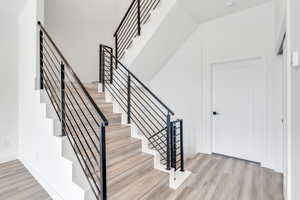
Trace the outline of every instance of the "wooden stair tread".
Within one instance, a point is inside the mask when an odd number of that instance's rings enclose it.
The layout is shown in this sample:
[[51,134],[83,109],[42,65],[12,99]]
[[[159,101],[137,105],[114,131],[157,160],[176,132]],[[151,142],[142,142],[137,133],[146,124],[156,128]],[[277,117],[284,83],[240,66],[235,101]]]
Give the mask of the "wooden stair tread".
[[[94,107],[90,104],[88,103],[86,103],[86,105],[86,108],[84,104],[82,103],[84,102],[79,102],[78,100],[78,106],[75,102],[71,102],[73,103],[73,106],[71,106],[70,102],[67,99],[67,103],[70,108],[72,107],[72,109],[74,105],[74,108],[78,108],[79,110],[79,106],[83,108],[83,111],[88,111],[86,109],[88,108],[87,107],[91,109]],[[99,108],[110,107],[114,106],[113,105],[112,103],[107,102],[104,100],[95,100],[95,102]]]
[[[143,153],[139,153],[127,159],[123,160],[112,165],[107,168],[107,171],[108,185],[111,186],[118,182],[127,178],[130,178],[131,175],[132,177],[134,173],[139,174],[144,174],[140,172],[142,171],[140,170],[146,169],[145,164],[148,165],[148,168],[153,168],[153,156]],[[93,174],[94,178],[98,176],[99,170],[96,171],[97,175]]]
[[126,138],[119,140],[114,141],[108,144],[107,145],[107,152],[112,151],[119,148],[124,148],[122,147],[126,146],[136,143],[141,143],[141,140],[130,137],[128,138]]
[[133,169],[137,167],[142,163],[143,163],[148,160],[152,160],[153,162],[153,156],[144,153],[140,153],[136,155],[131,157],[131,158],[121,161],[113,165],[108,168],[108,180],[110,181],[114,178],[121,174],[122,174],[127,171]]
[[[118,125],[108,126],[107,126],[105,130],[106,130],[106,138],[110,138],[112,136],[120,134],[127,134],[129,137],[130,135],[130,126],[122,125],[122,124],[120,125],[116,124]],[[87,133],[83,127],[81,127],[81,130],[84,130],[84,134],[87,135],[89,132],[90,135],[94,135],[94,131],[96,131],[98,137],[99,135],[98,130],[99,132],[99,128],[96,124],[92,123],[91,122],[92,127],[88,125],[86,128],[88,131],[88,133]],[[74,129],[80,133],[79,129],[76,128]],[[128,132],[129,130],[129,133],[126,132]],[[72,130],[73,132],[73,129]]]
[[[117,141],[106,144],[106,148],[108,161],[113,157],[118,156],[123,157],[126,152],[125,153],[126,148],[127,150],[129,149],[125,147],[132,147],[133,149],[137,148],[141,145],[141,141],[140,140],[129,137],[121,140],[117,140]],[[89,157],[92,158],[92,152],[96,155],[98,154],[96,149],[95,146],[93,146],[92,142],[89,137],[85,136],[85,138],[91,147],[85,149]],[[81,140],[81,142],[85,147],[85,141],[83,137]],[[120,150],[121,151],[124,150],[124,154],[120,153],[119,155],[116,155],[117,152],[118,154]],[[79,144],[78,139],[75,135],[75,139],[78,144]],[[83,150],[82,146],[80,144],[79,149],[82,150]],[[97,141],[94,141],[96,145],[98,144]]]
[[[105,101],[105,93],[98,93],[97,84],[92,84],[85,87],[88,91],[108,120],[110,125],[106,127],[106,147],[107,155],[106,159],[107,163],[107,176],[108,196],[110,200],[140,200],[145,199],[149,200],[155,198],[160,191],[167,191],[166,195],[169,193],[168,186],[168,174],[159,170],[154,169],[154,156],[142,152],[142,141],[138,139],[131,137],[131,126],[121,124],[122,114],[113,112],[113,104]],[[99,143],[99,128],[90,114],[86,115],[92,127],[89,126],[85,118],[81,121],[85,122],[82,124],[77,116],[76,120],[81,127],[84,124],[87,128],[88,132],[84,131],[83,133],[76,132],[80,140],[88,139],[89,144],[95,143],[97,147]],[[101,158],[98,156],[94,157],[92,154],[98,155],[95,146],[90,145],[94,147],[90,150],[86,147],[87,154],[88,158],[83,156],[83,159],[91,160],[91,163],[87,162],[90,169],[95,169],[96,171],[92,170],[91,173],[90,178],[94,178],[98,183],[100,172],[96,163]],[[78,141],[78,137],[74,139]]]
[[127,125],[119,124],[117,125],[110,125],[106,127],[106,132],[109,133],[113,132],[117,132],[128,129],[131,129],[131,127]]

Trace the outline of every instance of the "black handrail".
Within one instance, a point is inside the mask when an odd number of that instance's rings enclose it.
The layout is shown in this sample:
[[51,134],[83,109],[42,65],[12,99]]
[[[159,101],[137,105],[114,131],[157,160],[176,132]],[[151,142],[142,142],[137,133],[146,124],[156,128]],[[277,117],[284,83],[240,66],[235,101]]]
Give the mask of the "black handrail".
[[60,122],[62,135],[67,137],[74,152],[92,190],[97,200],[107,200],[106,147],[106,126],[108,126],[108,121],[82,83],[55,43],[40,22],[38,22],[40,29],[40,90],[45,89],[48,96]]
[[151,12],[151,10],[155,9],[161,0],[133,0],[130,5],[121,21],[116,30],[113,36],[115,37],[115,55],[117,59],[122,59],[125,53],[125,51],[131,44],[134,37],[139,36],[141,35],[142,29],[142,24],[146,23],[147,19],[148,19]]
[[[150,146],[156,150],[161,156],[161,160],[162,164],[166,165],[167,170],[173,168],[176,170],[180,169],[184,172],[183,141],[183,121],[181,120],[172,121],[171,116],[174,116],[174,112],[164,103],[139,79],[113,55],[113,50],[111,47],[104,45],[100,45],[100,75],[99,82],[102,83],[102,91],[108,90],[108,91],[119,104],[122,109],[127,113],[127,124],[133,122],[149,142]],[[175,127],[180,127],[180,132]],[[179,155],[180,159],[176,159]]]
[[130,5],[121,21],[116,30],[114,34],[114,36],[116,36],[118,31],[119,31],[124,22],[127,17],[133,6],[137,0],[133,0]]
[[40,21],[39,20],[38,24],[42,30],[45,35],[49,38],[49,40],[55,49],[66,65],[71,72],[73,77],[74,77],[76,81],[79,85],[81,89],[82,89],[86,96],[89,100],[96,112],[100,117],[103,121],[106,127],[108,125],[108,121],[104,114],[101,111],[95,102],[86,89],[83,84],[80,80],[77,75],[71,67],[71,66],[66,59],[54,42],[48,33],[42,25]]
[[[173,117],[174,113],[162,100],[161,100],[148,88],[145,84],[132,73],[129,69],[124,66],[124,64],[119,61],[112,53],[112,52],[107,51],[104,47],[104,49],[105,51],[110,54],[110,55],[117,63],[118,67],[120,66],[130,74],[130,76],[134,78],[143,88],[144,89],[148,92],[149,92],[151,96],[161,104]],[[107,48],[109,46],[104,45],[102,46]]]

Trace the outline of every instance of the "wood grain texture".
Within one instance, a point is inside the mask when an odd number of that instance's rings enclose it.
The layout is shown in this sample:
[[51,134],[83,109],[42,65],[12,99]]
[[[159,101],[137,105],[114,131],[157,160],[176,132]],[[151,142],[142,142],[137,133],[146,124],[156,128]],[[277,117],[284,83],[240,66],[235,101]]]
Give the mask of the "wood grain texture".
[[[112,107],[108,107],[104,113],[109,122],[109,125],[106,129],[107,149],[107,166],[108,198],[112,200],[137,200],[153,193],[153,191],[159,191],[168,189],[168,185],[169,177],[167,173],[154,169],[154,156],[146,154],[142,152],[142,141],[131,137],[131,130],[130,126],[122,125],[121,120],[121,113],[114,113]],[[104,93],[98,92],[97,89],[97,84],[87,84],[86,86],[92,97],[100,107],[104,104],[112,106],[111,102],[106,102]],[[89,155],[97,150],[93,149],[87,153]],[[97,138],[93,137],[94,142],[97,144]],[[97,125],[93,127],[97,130]],[[79,137],[84,137],[81,133]],[[92,155],[89,159],[93,160]],[[81,121],[78,117],[76,120]],[[76,109],[80,109],[79,107],[74,108]]]
[[0,199],[3,200],[51,200],[50,196],[47,193],[42,187],[31,175],[20,162],[16,160],[16,161],[7,162],[7,163],[0,164]]
[[245,161],[218,155],[210,155],[198,154],[192,159],[188,160],[187,165],[187,169],[193,173],[189,178],[180,188],[175,191],[169,192],[169,196],[166,198],[146,198],[147,200],[154,199],[161,200],[165,199],[170,200],[283,200],[283,179],[282,174],[277,173],[272,170],[264,168],[255,163]]

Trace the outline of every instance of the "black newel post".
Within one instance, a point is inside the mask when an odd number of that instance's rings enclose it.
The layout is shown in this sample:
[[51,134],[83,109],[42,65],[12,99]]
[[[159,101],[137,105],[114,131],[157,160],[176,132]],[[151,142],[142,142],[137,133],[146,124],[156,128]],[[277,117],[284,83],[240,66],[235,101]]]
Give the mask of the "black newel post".
[[113,50],[114,49],[110,48],[110,83],[113,84]]
[[138,34],[140,37],[141,33],[141,0],[137,0],[138,6],[137,4],[138,8],[138,15],[137,13],[138,17],[137,15],[138,20],[137,18],[138,22],[137,21],[138,25]]
[[[118,52],[118,34],[116,34],[115,37],[115,55],[117,61],[119,57]],[[116,68],[118,68],[118,64],[116,61]]]
[[65,130],[66,126],[65,122],[66,124],[65,117],[65,66],[63,62],[61,64],[61,70],[60,77],[61,81],[60,79],[61,90],[60,94],[61,98],[60,101],[61,99],[61,124],[62,136],[66,136],[66,132]]
[[170,113],[168,113],[167,118],[167,156],[166,154],[167,158],[167,170],[170,170],[171,168],[170,162],[171,160],[170,155],[171,157],[170,153],[171,155],[171,130],[172,132],[171,127],[171,120]]
[[101,76],[102,78],[101,77],[102,83],[102,92],[105,92],[105,82],[106,84],[105,75],[105,52],[103,48],[105,47],[101,46],[101,56],[100,54],[101,60],[100,58],[101,62],[100,61],[101,65]]
[[43,75],[44,77],[43,72],[44,74],[43,63],[43,33],[41,29],[39,33],[40,35],[40,89],[43,90],[44,88],[44,80]]
[[171,167],[175,169],[176,171],[176,123],[172,122],[174,123],[171,123]]
[[102,122],[100,129],[100,137],[99,135],[100,140],[101,141],[99,141],[102,148],[100,148],[102,151],[99,164],[101,165],[100,168],[101,168],[100,177],[102,177],[102,200],[107,200],[107,183],[106,160],[106,133],[105,126]]
[[180,139],[181,137],[180,141],[181,155],[181,170],[183,173],[184,169],[184,154],[183,139],[183,120],[181,120],[180,123]]
[[102,83],[102,54],[103,52],[102,51],[103,49],[101,44],[99,47],[99,83]]

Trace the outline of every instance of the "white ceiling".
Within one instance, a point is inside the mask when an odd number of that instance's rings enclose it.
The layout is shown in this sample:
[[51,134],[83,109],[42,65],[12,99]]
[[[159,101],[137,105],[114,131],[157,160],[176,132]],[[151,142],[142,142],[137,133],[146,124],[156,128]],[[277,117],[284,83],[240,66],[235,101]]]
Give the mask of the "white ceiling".
[[26,1],[27,0],[0,0],[0,14],[18,14],[18,13],[23,7]]
[[[179,2],[185,9],[198,23],[202,23],[211,20],[231,14],[237,12],[239,12],[246,9],[257,6],[270,1],[272,0],[179,0]],[[226,6],[230,3],[232,2],[234,4],[231,6]]]

